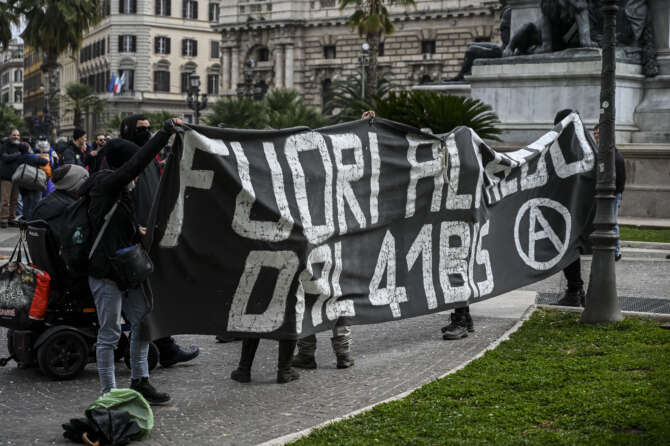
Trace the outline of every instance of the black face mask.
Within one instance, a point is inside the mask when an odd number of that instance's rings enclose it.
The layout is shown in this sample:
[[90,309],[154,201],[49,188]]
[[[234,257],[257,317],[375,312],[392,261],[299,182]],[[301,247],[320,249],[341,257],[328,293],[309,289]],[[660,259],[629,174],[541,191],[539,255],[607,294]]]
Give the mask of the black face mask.
[[133,142],[139,146],[140,147],[141,147],[147,142],[148,142],[151,137],[151,134],[149,130],[145,128],[146,129],[137,130],[133,138]]

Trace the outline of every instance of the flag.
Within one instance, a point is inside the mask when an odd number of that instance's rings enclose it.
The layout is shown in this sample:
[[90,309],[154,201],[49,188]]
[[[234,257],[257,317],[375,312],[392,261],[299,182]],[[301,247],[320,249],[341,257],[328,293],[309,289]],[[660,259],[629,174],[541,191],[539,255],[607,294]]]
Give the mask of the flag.
[[117,80],[116,73],[112,73],[107,89],[107,92],[113,93]]
[[118,94],[121,93],[121,92],[126,80],[126,72],[123,72],[120,78],[116,80],[113,90],[114,94]]

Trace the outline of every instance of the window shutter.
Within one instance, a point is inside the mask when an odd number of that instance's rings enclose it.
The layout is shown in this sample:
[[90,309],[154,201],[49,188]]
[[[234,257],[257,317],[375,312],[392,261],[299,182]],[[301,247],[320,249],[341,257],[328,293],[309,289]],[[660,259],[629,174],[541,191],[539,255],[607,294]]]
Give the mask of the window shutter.
[[154,42],[154,50],[155,54],[159,54],[160,52],[160,37],[155,37]]
[[130,12],[134,14],[137,12],[137,0],[131,0],[131,10]]
[[159,72],[158,71],[154,71],[153,74],[153,89],[154,91],[158,91],[158,77]]
[[165,7],[166,5],[165,14],[167,16],[171,16],[171,0],[165,0]]
[[184,39],[182,41],[182,56],[186,56],[186,51],[187,41],[188,40]]
[[103,38],[101,41],[101,45],[102,55],[105,55],[105,41]]
[[124,52],[123,43],[123,35],[119,35],[118,38],[118,52]]
[[192,19],[198,19],[198,2],[196,1],[192,1],[193,7],[192,5],[193,15]]
[[192,55],[193,57],[197,57],[197,40],[192,40],[193,49],[192,50]]
[[123,14],[124,12],[124,0],[119,0],[119,13]]
[[136,52],[136,36],[131,36],[131,46],[132,44],[131,52]]
[[183,18],[188,18],[187,14],[188,6],[188,0],[183,0],[183,12],[182,14]]
[[167,71],[165,73],[165,91],[168,92],[170,91],[170,73],[171,72]]
[[166,38],[166,54],[170,54],[171,50],[171,40],[170,38]]
[[161,8],[160,10],[161,2],[163,0],[155,0],[155,15],[160,15],[158,14],[162,13]]

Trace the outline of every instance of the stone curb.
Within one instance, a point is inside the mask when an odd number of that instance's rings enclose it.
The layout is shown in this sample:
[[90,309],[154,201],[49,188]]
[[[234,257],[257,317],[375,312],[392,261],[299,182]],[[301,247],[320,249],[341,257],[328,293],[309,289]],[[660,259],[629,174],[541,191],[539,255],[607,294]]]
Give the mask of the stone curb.
[[[344,420],[366,412],[371,410],[375,407],[382,404],[403,399],[422,386],[420,385],[387,399],[363,408],[354,411],[340,417],[335,418],[295,433],[289,434],[259,444],[256,446],[279,446],[284,445],[290,442],[296,441],[309,434],[314,430],[327,426],[336,422]],[[436,379],[441,379],[449,375],[457,372],[464,368],[470,363],[480,358],[488,351],[494,349],[505,340],[509,339],[510,335],[517,331],[523,324],[530,317],[537,307],[536,305],[530,305],[526,310],[518,321],[499,338],[491,343],[476,355],[470,359],[451,369]]]
[[621,240],[621,246],[626,247],[644,249],[666,250],[670,250],[670,243],[652,242],[631,241]]
[[[663,322],[670,322],[670,314],[662,313],[636,312],[638,311],[622,311],[622,314],[627,317],[635,317],[645,319],[653,320]],[[565,312],[580,313],[585,310],[581,307],[574,307],[562,306],[543,304],[537,304],[536,307],[542,309],[550,309],[557,310]]]

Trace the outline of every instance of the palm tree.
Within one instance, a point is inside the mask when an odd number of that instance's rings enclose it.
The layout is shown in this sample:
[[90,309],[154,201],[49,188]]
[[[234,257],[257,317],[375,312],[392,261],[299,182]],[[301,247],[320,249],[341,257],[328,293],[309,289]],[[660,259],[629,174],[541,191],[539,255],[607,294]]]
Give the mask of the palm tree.
[[376,89],[376,94],[362,97],[360,85],[361,81],[360,74],[357,73],[343,80],[336,81],[332,84],[332,88],[329,99],[324,105],[324,114],[332,117],[332,120],[336,122],[344,122],[360,119],[363,112],[370,110],[376,110],[376,103],[380,100],[388,95],[391,90],[398,87],[389,80],[390,76],[390,72],[381,72],[377,78]]
[[84,33],[91,27],[97,24],[101,17],[101,10],[97,0],[20,0],[20,9],[26,19],[26,27],[21,35],[25,44],[43,52],[45,56],[43,68],[47,74],[45,89],[45,95],[52,118],[56,121],[56,104],[51,103],[58,97],[50,93],[56,90],[56,72],[58,68],[58,56],[67,50],[75,52],[79,49]]
[[16,0],[7,0],[0,2],[0,48],[6,48],[12,38],[12,25],[19,25],[19,12],[16,6]]
[[416,0],[339,0],[340,10],[342,10],[349,6],[354,6],[354,12],[350,17],[348,22],[352,27],[356,28],[361,36],[365,36],[366,40],[370,46],[369,51],[369,60],[366,70],[366,90],[370,96],[376,96],[377,76],[377,61],[379,44],[383,34],[388,35],[394,33],[394,27],[391,19],[391,15],[385,5],[388,4],[398,5],[407,7],[412,6],[416,7]]
[[273,128],[279,129],[300,126],[307,126],[311,128],[317,128],[326,124],[326,120],[321,113],[314,108],[305,105],[303,99],[298,91],[291,89],[273,89],[264,99],[267,110],[268,125]]
[[81,128],[82,111],[91,111],[99,115],[104,109],[105,102],[94,94],[93,89],[84,83],[71,83],[66,86],[66,94],[62,96],[66,106],[66,113],[73,113],[73,125],[77,128]]
[[233,96],[228,98],[223,98],[215,102],[212,107],[212,114],[206,118],[207,124],[214,126],[221,126],[233,128],[248,129],[262,129],[267,126],[267,116],[265,104],[260,101],[245,97],[239,98]]

